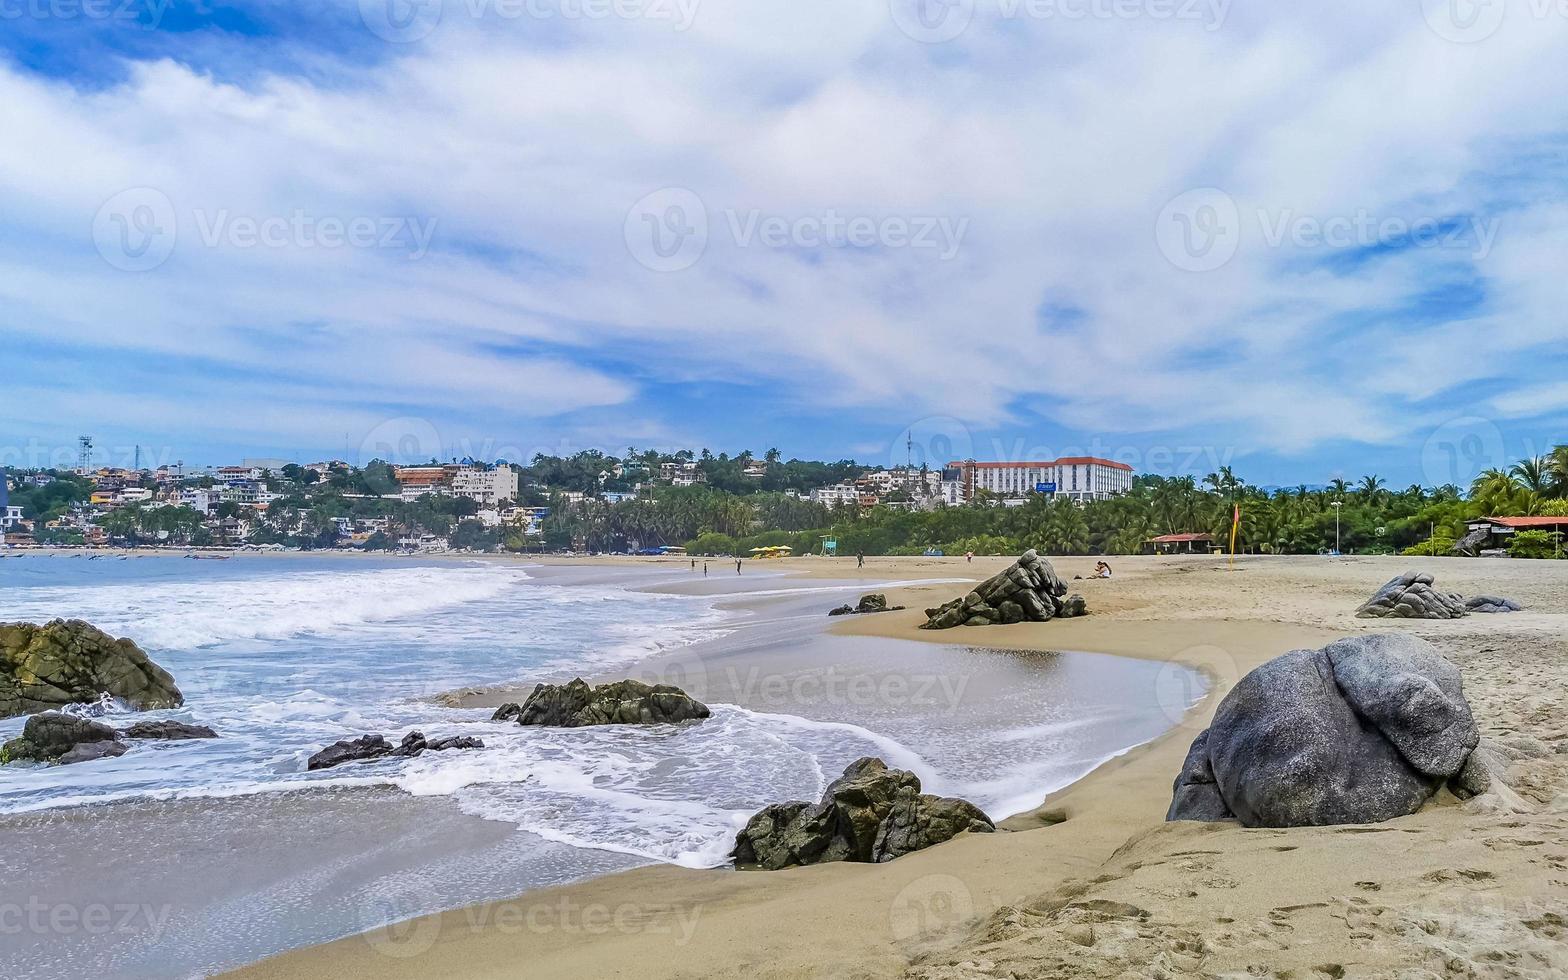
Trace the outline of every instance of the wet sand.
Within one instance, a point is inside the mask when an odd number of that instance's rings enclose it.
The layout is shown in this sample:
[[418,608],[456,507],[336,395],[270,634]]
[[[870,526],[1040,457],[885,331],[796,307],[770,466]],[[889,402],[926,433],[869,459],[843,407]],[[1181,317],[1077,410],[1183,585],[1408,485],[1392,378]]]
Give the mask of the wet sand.
[[[935,634],[917,630],[921,607],[960,593],[963,586],[917,586],[889,591],[909,611],[848,619],[834,633],[1031,650],[1096,651],[1190,666],[1204,672],[1214,687],[1174,731],[1112,761],[1005,824],[1010,833],[965,837],[882,866],[831,865],[773,873],[732,873],[651,867],[524,895],[510,902],[427,917],[401,927],[422,937],[394,957],[373,934],[288,953],[238,972],[243,977],[900,977],[955,978],[1241,975],[1272,976],[1553,976],[1568,970],[1563,931],[1568,909],[1568,761],[1562,690],[1568,678],[1568,563],[1459,560],[1243,558],[1230,571],[1222,558],[1117,559],[1115,580],[1077,582],[1094,613],[1087,619]],[[1376,630],[1408,630],[1427,637],[1460,666],[1482,732],[1514,758],[1505,787],[1463,804],[1444,794],[1418,814],[1373,827],[1273,831],[1163,822],[1172,782],[1190,738],[1204,727],[1222,693],[1251,667],[1291,649]],[[1390,624],[1355,620],[1352,610],[1381,584],[1413,563],[1434,572],[1446,590],[1509,595],[1526,603],[1525,613],[1441,623]],[[798,559],[775,566],[810,577],[886,579],[990,575],[1004,559],[872,559],[858,572],[852,560]],[[521,914],[538,907],[622,908],[618,925],[591,931]],[[1063,576],[1088,575],[1093,559],[1056,560]],[[495,917],[509,908],[524,925],[507,928]]]

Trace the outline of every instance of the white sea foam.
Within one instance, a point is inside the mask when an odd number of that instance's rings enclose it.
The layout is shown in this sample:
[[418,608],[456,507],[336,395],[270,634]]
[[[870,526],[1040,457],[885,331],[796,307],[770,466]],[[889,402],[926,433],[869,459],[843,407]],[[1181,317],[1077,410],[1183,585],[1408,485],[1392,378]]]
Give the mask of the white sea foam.
[[521,568],[496,565],[480,567],[409,567],[338,571],[286,570],[239,578],[186,581],[137,581],[120,584],[27,589],[7,598],[8,615],[34,619],[62,609],[116,634],[134,636],[143,647],[170,650],[196,649],[234,641],[283,639],[340,632],[353,627],[417,617],[456,606],[493,598],[529,579]]

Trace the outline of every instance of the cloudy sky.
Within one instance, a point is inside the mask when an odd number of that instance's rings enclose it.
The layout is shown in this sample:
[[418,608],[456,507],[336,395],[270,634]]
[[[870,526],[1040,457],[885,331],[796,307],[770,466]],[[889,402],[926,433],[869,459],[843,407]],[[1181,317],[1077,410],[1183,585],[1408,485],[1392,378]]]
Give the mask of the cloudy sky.
[[84,432],[116,463],[137,443],[152,460],[436,454],[515,458],[587,448],[706,446],[886,463],[957,456],[1027,458],[1096,451],[1156,472],[1206,472],[1227,461],[1254,482],[1291,484],[1378,473],[1394,484],[1463,482],[1479,468],[1568,440],[1568,86],[1562,71],[1568,12],[1544,0],[1335,0],[1295,5],[1192,0],[0,0],[0,464],[60,461]]

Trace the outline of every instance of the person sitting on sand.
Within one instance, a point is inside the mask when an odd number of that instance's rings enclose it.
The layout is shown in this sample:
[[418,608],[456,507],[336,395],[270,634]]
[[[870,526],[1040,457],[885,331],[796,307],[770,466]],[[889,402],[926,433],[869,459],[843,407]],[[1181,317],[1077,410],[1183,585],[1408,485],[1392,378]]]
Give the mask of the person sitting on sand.
[[1108,579],[1112,577],[1112,571],[1109,565],[1103,561],[1099,561],[1095,567],[1095,577],[1100,578]]

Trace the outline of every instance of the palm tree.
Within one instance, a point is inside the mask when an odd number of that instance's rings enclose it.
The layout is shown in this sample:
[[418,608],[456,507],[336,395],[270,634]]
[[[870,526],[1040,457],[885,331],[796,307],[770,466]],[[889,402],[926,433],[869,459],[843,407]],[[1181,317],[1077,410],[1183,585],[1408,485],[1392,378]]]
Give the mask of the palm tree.
[[1481,513],[1496,516],[1505,516],[1519,509],[1520,499],[1525,488],[1510,474],[1500,469],[1491,468],[1478,475],[1471,485],[1470,499],[1481,507]]
[[1545,494],[1554,482],[1550,459],[1545,456],[1534,456],[1519,461],[1509,470],[1509,474],[1521,485],[1536,494]]
[[1553,496],[1558,497],[1568,496],[1568,445],[1560,445],[1553,448],[1547,457],[1547,466],[1551,480],[1550,491]]
[[1369,503],[1374,504],[1382,498],[1386,482],[1374,474],[1364,477],[1355,491]]

